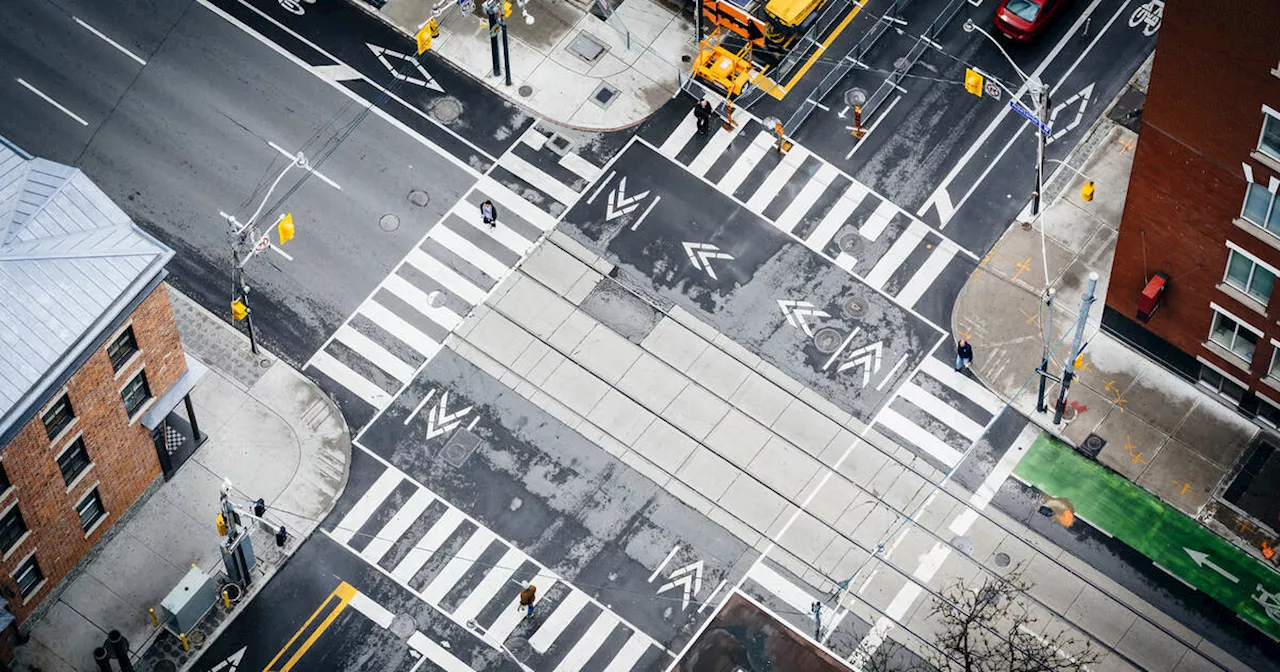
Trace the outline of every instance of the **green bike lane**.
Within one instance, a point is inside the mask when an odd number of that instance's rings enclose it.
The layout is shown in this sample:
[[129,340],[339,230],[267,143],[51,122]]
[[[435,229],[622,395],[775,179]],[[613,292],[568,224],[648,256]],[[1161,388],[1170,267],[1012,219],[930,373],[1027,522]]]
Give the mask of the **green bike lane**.
[[1280,640],[1280,575],[1250,555],[1116,473],[1079,455],[1071,447],[1043,434],[1030,448],[1014,470],[1014,475],[1047,495],[1069,500],[1077,516],[1146,557],[1169,573],[1233,611],[1237,616],[1274,640]]

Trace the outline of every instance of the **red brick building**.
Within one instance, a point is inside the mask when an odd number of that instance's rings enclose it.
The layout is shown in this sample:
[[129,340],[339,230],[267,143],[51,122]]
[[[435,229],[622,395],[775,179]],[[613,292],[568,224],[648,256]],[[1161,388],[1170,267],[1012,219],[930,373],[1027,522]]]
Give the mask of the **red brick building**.
[[170,413],[185,398],[199,373],[188,368],[163,280],[172,251],[140,230],[77,169],[29,156],[0,137],[0,592],[9,612],[0,611],[0,627],[23,622],[58,589],[59,584],[161,475],[175,467],[173,446],[187,441],[193,450],[199,431]]
[[[1280,269],[1280,74],[1280,7],[1275,0],[1211,0],[1167,3],[1160,32],[1103,317],[1104,327],[1170,368],[1217,392],[1223,401],[1274,426],[1280,425],[1280,291],[1274,284]],[[1153,314],[1151,299],[1161,281],[1166,283]]]

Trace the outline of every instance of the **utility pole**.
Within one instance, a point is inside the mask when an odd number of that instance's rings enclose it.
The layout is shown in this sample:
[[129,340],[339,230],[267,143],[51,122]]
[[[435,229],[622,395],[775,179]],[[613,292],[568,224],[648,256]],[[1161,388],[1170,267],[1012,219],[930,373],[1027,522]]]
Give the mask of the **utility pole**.
[[499,30],[498,20],[499,10],[498,3],[494,0],[488,0],[484,6],[488,21],[490,40],[491,44],[492,70],[492,76],[496,77],[500,75],[500,58],[498,38]]
[[1091,272],[1088,277],[1087,285],[1078,316],[1072,348],[1068,354],[1062,377],[1060,394],[1056,404],[1053,421],[1055,425],[1060,423],[1065,409],[1069,388],[1072,380],[1075,361],[1080,352],[1084,332],[1091,308],[1095,300],[1095,290],[1099,275],[1095,272]]

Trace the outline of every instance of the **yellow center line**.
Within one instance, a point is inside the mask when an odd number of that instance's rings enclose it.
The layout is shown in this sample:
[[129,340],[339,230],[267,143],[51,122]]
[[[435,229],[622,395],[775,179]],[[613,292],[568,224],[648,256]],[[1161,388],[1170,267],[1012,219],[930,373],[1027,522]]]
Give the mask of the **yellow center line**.
[[[329,615],[315,627],[316,628],[289,660],[277,672],[288,672],[330,626],[341,612],[346,608],[356,593],[355,588],[343,580],[311,615],[280,650],[264,669],[264,672],[272,672],[276,663],[283,654],[291,649],[294,643],[309,627],[314,620],[322,613],[329,609]],[[335,597],[339,600],[336,605],[329,605]]]
[[792,89],[838,37],[866,4],[855,4],[849,14],[841,21],[833,32],[829,35],[806,61],[785,86],[775,85],[765,92],[778,100],[782,100],[787,94]]

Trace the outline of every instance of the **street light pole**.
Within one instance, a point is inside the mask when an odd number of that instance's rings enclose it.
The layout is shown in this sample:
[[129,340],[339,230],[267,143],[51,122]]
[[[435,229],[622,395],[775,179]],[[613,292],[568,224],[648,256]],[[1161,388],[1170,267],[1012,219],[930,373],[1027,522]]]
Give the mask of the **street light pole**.
[[1072,380],[1075,361],[1080,352],[1084,332],[1092,305],[1095,300],[1095,290],[1099,275],[1095,272],[1091,272],[1088,277],[1086,289],[1078,316],[1072,348],[1067,357],[1061,381],[1059,397],[1055,405],[1053,421],[1055,425],[1060,424],[1065,409],[1068,392]]

